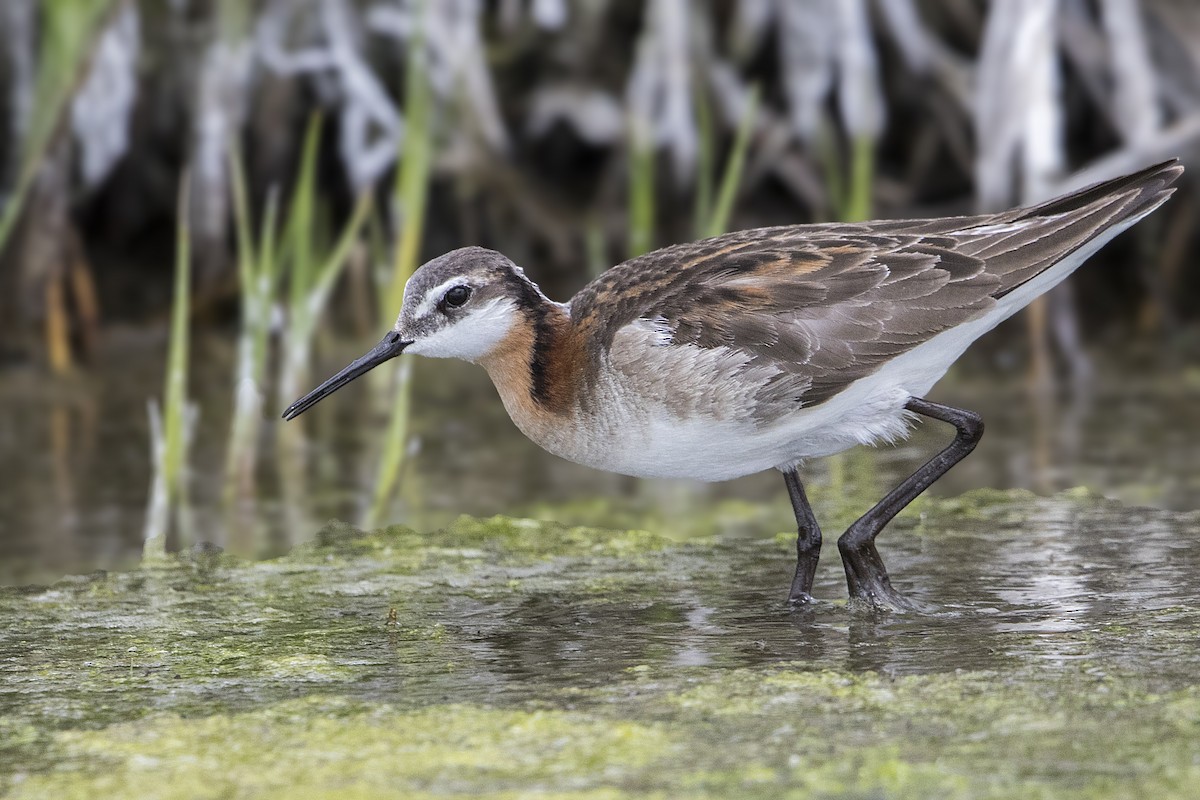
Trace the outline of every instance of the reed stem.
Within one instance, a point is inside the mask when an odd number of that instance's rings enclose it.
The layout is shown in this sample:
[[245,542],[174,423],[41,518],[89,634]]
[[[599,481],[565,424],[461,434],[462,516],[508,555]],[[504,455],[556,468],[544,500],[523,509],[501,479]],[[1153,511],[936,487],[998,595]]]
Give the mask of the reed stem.
[[[404,287],[418,265],[423,235],[433,154],[432,97],[427,67],[424,35],[425,3],[418,3],[417,24],[410,40],[406,66],[406,128],[393,196],[398,234],[390,280],[380,295],[382,300],[379,313],[385,324],[392,320],[402,304]],[[411,389],[411,365],[402,362],[389,395],[389,427],[384,439],[372,502],[365,516],[365,525],[372,528],[383,518],[399,483],[407,453]]]

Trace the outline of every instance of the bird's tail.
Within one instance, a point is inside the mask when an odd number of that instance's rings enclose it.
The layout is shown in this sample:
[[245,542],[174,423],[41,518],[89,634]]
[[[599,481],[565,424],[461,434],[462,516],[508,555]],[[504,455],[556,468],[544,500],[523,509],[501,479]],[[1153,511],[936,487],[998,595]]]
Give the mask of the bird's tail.
[[1070,213],[1077,210],[1089,209],[1095,204],[1120,198],[1124,199],[1124,217],[1143,216],[1161,205],[1174,191],[1173,183],[1182,175],[1184,168],[1177,159],[1171,159],[1130,174],[1098,183],[1025,210],[1019,218],[1029,218]]
[[[993,297],[1009,299],[1002,305],[1019,307],[1064,279],[1104,244],[1158,208],[1176,191],[1172,185],[1184,171],[1178,160],[1170,160],[1134,173],[1094,185],[1036,206],[1014,211],[1006,221],[1019,233],[1007,238],[1004,247],[985,247],[979,255],[987,258],[989,270],[1000,276],[1002,282]],[[1041,239],[1044,247],[1022,248],[1024,238]],[[1031,260],[1026,254],[1031,252],[1039,255]]]

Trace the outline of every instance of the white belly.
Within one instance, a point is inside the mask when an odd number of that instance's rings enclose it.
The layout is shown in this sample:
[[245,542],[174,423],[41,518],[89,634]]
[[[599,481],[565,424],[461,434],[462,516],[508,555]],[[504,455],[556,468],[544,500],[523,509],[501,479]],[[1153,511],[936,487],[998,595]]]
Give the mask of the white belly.
[[855,445],[894,440],[904,435],[908,427],[904,405],[913,392],[894,382],[863,380],[851,385],[846,392],[816,407],[802,408],[777,419],[764,421],[755,417],[755,392],[772,373],[744,368],[745,356],[725,349],[655,348],[651,351],[652,365],[616,362],[604,375],[589,406],[579,411],[575,423],[559,430],[557,436],[537,442],[551,452],[586,466],[638,477],[682,478],[705,481],[726,480],[773,468],[791,466],[804,459],[836,453]]
[[868,406],[837,409],[841,412],[831,419],[816,412],[833,409],[836,399],[816,409],[798,411],[795,415],[770,426],[756,427],[753,422],[672,417],[666,408],[649,409],[640,419],[619,429],[607,429],[603,435],[586,437],[581,446],[558,455],[591,467],[638,477],[681,478],[704,481],[723,481],[770,469],[790,467],[805,459],[836,453],[858,444],[867,444],[901,438],[908,428],[903,407],[910,395],[895,391]]

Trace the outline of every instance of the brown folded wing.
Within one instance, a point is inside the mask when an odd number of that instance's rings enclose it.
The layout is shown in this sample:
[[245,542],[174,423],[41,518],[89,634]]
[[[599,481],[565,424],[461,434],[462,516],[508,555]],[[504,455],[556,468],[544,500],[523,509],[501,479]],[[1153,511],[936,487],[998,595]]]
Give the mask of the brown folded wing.
[[662,346],[731,347],[747,352],[758,365],[767,362],[780,370],[767,392],[807,406],[820,403],[887,361],[944,331],[989,311],[1000,298],[1058,262],[1109,227],[1163,201],[1182,167],[1168,163],[1031,208],[984,216],[849,224],[809,225],[748,230],[653,252],[612,268],[580,291],[570,304],[576,331],[589,350],[605,350],[620,328],[642,318],[671,333]]

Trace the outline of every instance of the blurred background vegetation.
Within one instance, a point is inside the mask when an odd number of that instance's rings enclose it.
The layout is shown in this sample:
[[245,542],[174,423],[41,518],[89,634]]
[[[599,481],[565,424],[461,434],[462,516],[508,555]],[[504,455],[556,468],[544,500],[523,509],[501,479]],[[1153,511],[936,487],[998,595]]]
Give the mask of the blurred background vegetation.
[[[457,367],[402,365],[291,426],[276,426],[276,411],[391,325],[406,276],[424,260],[459,245],[480,244],[503,251],[561,300],[601,270],[646,249],[737,228],[816,221],[960,214],[1032,202],[1172,156],[1190,163],[1200,140],[1200,6],[1190,0],[424,0],[6,0],[0,9],[0,551],[11,563],[111,564],[145,538],[211,539],[246,551],[267,552],[309,535],[320,517],[337,515],[368,523],[417,518],[420,510],[537,513],[533,500],[576,501],[597,525],[624,506],[587,498],[666,494],[668,508],[707,508],[692,489],[652,490],[553,462],[513,436],[485,381]],[[1186,359],[1198,350],[1194,168],[1175,199],[982,348],[983,396],[996,398],[1031,374],[1031,405],[1067,386],[1095,399],[1096,376],[1150,361],[1171,386],[1190,379]],[[1006,464],[995,484],[1034,484],[1025,466]],[[1169,505],[1180,499],[1157,481],[1144,499]],[[840,493],[847,465],[836,461],[825,482]],[[890,474],[868,456],[851,474]],[[1044,452],[1068,446],[1051,437]]]

